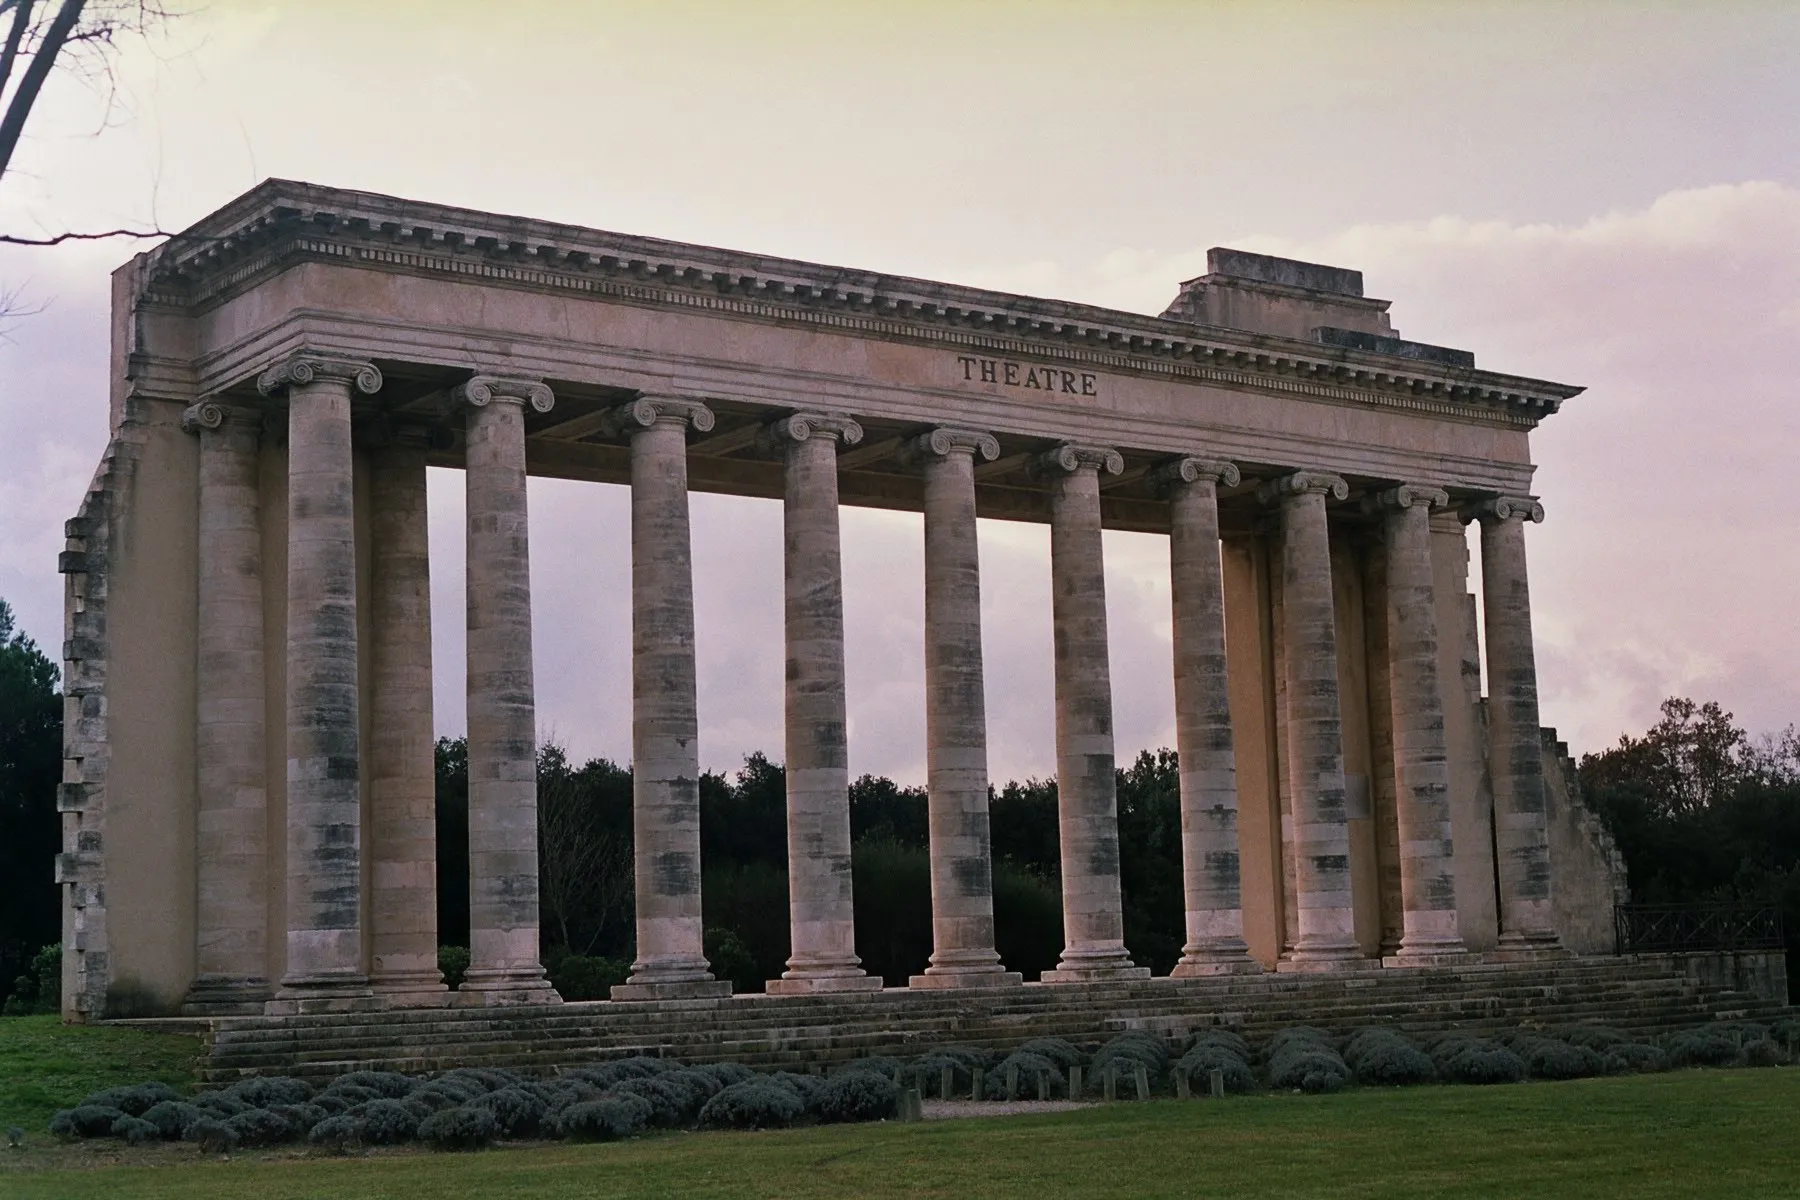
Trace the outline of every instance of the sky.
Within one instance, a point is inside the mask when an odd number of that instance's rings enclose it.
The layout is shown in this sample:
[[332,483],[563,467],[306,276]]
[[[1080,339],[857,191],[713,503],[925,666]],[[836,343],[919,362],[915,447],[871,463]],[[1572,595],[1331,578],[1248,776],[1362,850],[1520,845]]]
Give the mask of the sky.
[[[1472,349],[1482,367],[1587,386],[1531,438],[1547,520],[1528,533],[1543,715],[1580,754],[1647,727],[1668,694],[1718,700],[1753,732],[1800,722],[1800,557],[1792,483],[1800,436],[1800,6],[1776,4],[1188,3],[929,2],[365,3],[215,0],[120,48],[111,90],[70,75],[53,78],[0,191],[0,231],[28,236],[126,226],[177,230],[270,176],[1157,313],[1217,244],[1358,268],[1406,338]],[[46,648],[61,642],[60,523],[76,509],[105,442],[107,274],[142,246],[116,242],[0,251],[0,290],[18,296],[0,330],[0,593]],[[629,563],[623,487],[536,479],[530,491],[540,731],[579,756],[629,757]],[[757,749],[781,755],[781,546],[779,502],[696,495],[693,500],[702,763],[728,771]],[[847,509],[843,516],[851,768],[923,782],[922,532],[917,515]],[[996,779],[1050,775],[1054,761],[1047,529],[981,523],[991,768]],[[1106,566],[1119,755],[1173,743],[1166,538],[1108,533]],[[431,473],[437,723],[441,733],[462,731],[461,478]]]

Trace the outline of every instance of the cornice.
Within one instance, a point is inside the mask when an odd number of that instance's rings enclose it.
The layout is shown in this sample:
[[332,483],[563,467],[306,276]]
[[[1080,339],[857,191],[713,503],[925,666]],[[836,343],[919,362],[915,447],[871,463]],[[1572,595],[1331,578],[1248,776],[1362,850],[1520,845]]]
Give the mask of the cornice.
[[685,308],[753,319],[808,323],[849,333],[1087,364],[1106,369],[1346,403],[1375,405],[1530,429],[1581,387],[1059,301],[459,209],[271,179],[147,254],[140,274],[147,303],[200,311],[299,261],[324,261],[370,269],[455,275],[515,287],[581,293],[643,306]]

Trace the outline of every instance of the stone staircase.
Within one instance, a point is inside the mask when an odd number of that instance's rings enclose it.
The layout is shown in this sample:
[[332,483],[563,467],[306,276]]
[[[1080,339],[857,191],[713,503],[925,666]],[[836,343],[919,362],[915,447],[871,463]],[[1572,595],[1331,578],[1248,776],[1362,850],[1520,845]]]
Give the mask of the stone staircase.
[[207,1082],[225,1083],[245,1075],[279,1073],[320,1076],[367,1068],[423,1073],[459,1066],[492,1066],[548,1074],[557,1067],[634,1053],[769,1066],[826,1063],[875,1054],[909,1055],[933,1044],[964,1043],[1000,1049],[1045,1034],[1089,1041],[1129,1027],[1176,1033],[1223,1024],[1255,1038],[1301,1022],[1341,1030],[1379,1022],[1420,1033],[1450,1028],[1475,1031],[1588,1022],[1649,1032],[1723,1019],[1769,1019],[1791,1011],[1778,1001],[1693,978],[1678,955],[1643,955],[1357,972],[1343,975],[1284,974],[1110,984],[1044,985],[967,992],[894,990],[843,996],[777,996],[746,994],[712,1000],[579,1003],[511,1009],[424,1009],[291,1017],[224,1018],[211,1022],[199,1074]]

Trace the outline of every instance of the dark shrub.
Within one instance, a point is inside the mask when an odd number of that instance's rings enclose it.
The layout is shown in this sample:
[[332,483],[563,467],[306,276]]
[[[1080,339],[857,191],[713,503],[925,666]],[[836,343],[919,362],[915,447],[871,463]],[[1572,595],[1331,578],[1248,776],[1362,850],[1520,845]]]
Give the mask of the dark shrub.
[[206,1117],[205,1111],[192,1104],[180,1101],[166,1101],[154,1106],[143,1114],[144,1119],[157,1126],[161,1137],[167,1140],[180,1140],[191,1124]]
[[345,1118],[359,1121],[363,1127],[362,1141],[374,1145],[394,1145],[412,1140],[423,1117],[429,1113],[422,1113],[399,1100],[379,1099],[362,1103],[344,1114]]
[[558,1115],[556,1129],[562,1136],[575,1141],[611,1141],[630,1137],[642,1132],[646,1127],[651,1109],[649,1103],[640,1097],[623,1094],[609,1094],[598,1099],[569,1106]]
[[1766,1038],[1758,1040],[1745,1042],[1739,1056],[1738,1065],[1749,1067],[1771,1067],[1777,1065],[1782,1061],[1783,1053],[1775,1041]]
[[900,1090],[890,1077],[874,1072],[863,1071],[846,1073],[832,1077],[820,1086],[812,1106],[821,1121],[831,1123],[881,1120],[893,1116]]
[[1782,1045],[1791,1047],[1800,1043],[1800,1019],[1792,1018],[1784,1018],[1773,1023],[1770,1027],[1770,1036]]
[[[636,1056],[563,1071],[563,1077],[582,1081],[605,1090],[624,1080],[656,1076],[675,1069],[680,1069],[680,1064],[667,1060],[641,1056]],[[690,1069],[709,1070],[713,1068],[697,1067]]]
[[180,1099],[179,1095],[172,1087],[160,1082],[110,1088],[90,1095],[77,1107],[92,1106],[112,1108],[131,1116],[141,1116],[156,1104]]
[[512,1071],[492,1068],[457,1068],[438,1077],[433,1083],[447,1083],[473,1094],[494,1091],[524,1083],[523,1077]]
[[[353,1107],[372,1101],[387,1098],[373,1089],[339,1081],[329,1086],[314,1097],[312,1102],[324,1104],[329,1099],[338,1099]],[[205,1107],[205,1101],[211,1096],[203,1096],[195,1102]]]
[[310,1103],[271,1105],[268,1110],[286,1119],[296,1128],[296,1138],[302,1138],[317,1124],[331,1115],[325,1109]]
[[1184,1049],[1190,1050],[1206,1045],[1219,1045],[1231,1051],[1246,1063],[1250,1063],[1254,1059],[1251,1046],[1247,1039],[1237,1032],[1223,1028],[1209,1028],[1197,1032],[1191,1036]]
[[549,981],[565,1001],[592,1001],[609,999],[612,986],[626,982],[630,972],[630,964],[623,960],[570,954],[557,959],[546,965]]
[[312,1127],[307,1136],[308,1143],[336,1151],[340,1151],[363,1144],[368,1139],[363,1122],[357,1117],[346,1115],[330,1116]]
[[1016,1098],[1030,1100],[1037,1099],[1039,1076],[1045,1077],[1049,1085],[1049,1095],[1053,1098],[1067,1097],[1067,1076],[1057,1062],[1042,1054],[1021,1049],[1009,1055],[984,1076],[984,1093],[988,1100],[1006,1100],[1006,1078],[1009,1066],[1017,1068],[1017,1089]]
[[533,1092],[519,1087],[509,1087],[485,1094],[470,1101],[466,1107],[483,1109],[491,1113],[498,1128],[498,1136],[511,1139],[525,1139],[538,1134],[549,1111],[549,1105]]
[[1216,1068],[1222,1071],[1224,1088],[1228,1093],[1243,1094],[1255,1090],[1254,1074],[1244,1058],[1233,1051],[1228,1044],[1217,1042],[1205,1042],[1191,1048],[1177,1061],[1176,1070],[1186,1074],[1192,1086],[1204,1093],[1210,1088],[1210,1072]]
[[1756,1041],[1764,1040],[1770,1037],[1770,1026],[1761,1023],[1748,1021],[1722,1022],[1712,1028],[1746,1045]]
[[572,1105],[598,1099],[605,1094],[603,1090],[581,1080],[562,1078],[549,1086],[547,1103],[548,1111],[545,1123],[546,1130],[554,1128],[554,1115]]
[[972,1070],[978,1067],[986,1070],[996,1059],[996,1055],[985,1049],[964,1045],[949,1045],[934,1048],[927,1052],[954,1059]]
[[1361,1031],[1347,1040],[1343,1056],[1359,1083],[1367,1085],[1405,1085],[1429,1082],[1436,1078],[1436,1070],[1431,1059],[1403,1036],[1390,1030],[1376,1028]]
[[808,1112],[814,1112],[817,1098],[826,1081],[825,1077],[799,1074],[795,1072],[780,1071],[766,1074],[762,1078],[788,1088],[797,1094]]
[[[690,1067],[684,1069],[704,1074],[717,1083],[719,1089],[735,1084],[753,1081],[759,1078],[757,1073],[744,1065],[735,1063],[718,1063]],[[680,1069],[678,1064],[673,1064],[669,1069]]]
[[122,1139],[132,1146],[148,1144],[161,1141],[161,1133],[157,1126],[142,1118],[129,1115],[123,1115],[114,1122],[111,1131],[111,1136]]
[[1525,1065],[1518,1055],[1495,1042],[1470,1038],[1463,1038],[1440,1043],[1433,1056],[1440,1076],[1446,1082],[1473,1084],[1517,1083],[1525,1077]]
[[1291,1047],[1306,1047],[1336,1052],[1336,1041],[1331,1035],[1320,1029],[1308,1026],[1294,1026],[1275,1032],[1262,1047],[1262,1056],[1265,1063],[1272,1064],[1277,1055]]
[[633,1096],[641,1099],[650,1107],[646,1122],[651,1128],[673,1128],[686,1125],[711,1094],[711,1090],[700,1096],[690,1109],[690,1098],[694,1094],[691,1085],[671,1081],[675,1072],[663,1076],[628,1079],[620,1082],[611,1089],[612,1094]]
[[705,1128],[761,1129],[792,1126],[804,1113],[804,1104],[791,1089],[763,1080],[753,1080],[730,1085],[709,1100],[699,1113],[699,1124]]
[[1512,1050],[1520,1057],[1529,1075],[1534,1078],[1549,1080],[1561,1080],[1594,1076],[1604,1073],[1604,1059],[1594,1050],[1545,1037],[1523,1037],[1515,1039]]
[[277,1105],[301,1104],[311,1100],[316,1089],[305,1080],[288,1077],[255,1077],[238,1081],[223,1091],[225,1095],[253,1107],[265,1108]]
[[952,1092],[945,1099],[968,1094],[972,1087],[972,1072],[968,1063],[964,1060],[932,1051],[918,1057],[903,1071],[902,1080],[918,1089],[922,1096],[942,1095],[943,1071],[950,1070]]
[[85,1104],[57,1113],[52,1119],[50,1132],[68,1136],[83,1138],[111,1137],[112,1126],[120,1117],[128,1115],[115,1107]]
[[1162,1036],[1143,1030],[1130,1030],[1121,1033],[1108,1040],[1100,1049],[1099,1054],[1104,1055],[1110,1052],[1122,1054],[1148,1062],[1153,1061],[1159,1066],[1166,1066],[1173,1056],[1169,1040]]
[[272,1146],[296,1139],[302,1133],[293,1123],[281,1115],[267,1109],[251,1109],[227,1120],[223,1123],[236,1135],[239,1145],[250,1147]]
[[340,1115],[355,1106],[355,1102],[341,1095],[329,1092],[321,1092],[309,1102],[315,1106],[322,1109],[330,1116]]
[[474,1107],[443,1108],[419,1124],[418,1139],[438,1150],[475,1150],[489,1145],[499,1136],[500,1128],[490,1109]]
[[[368,1089],[381,1098],[397,1099],[405,1097],[418,1086],[421,1081],[397,1072],[363,1070],[349,1073],[334,1080],[330,1086],[335,1089],[354,1086]],[[310,1098],[310,1093],[293,1099],[284,1097],[281,1102],[294,1102]]]
[[1667,1071],[1672,1067],[1668,1055],[1662,1050],[1652,1045],[1632,1042],[1626,1042],[1610,1046],[1602,1053],[1606,1071],[1611,1074],[1646,1073]]
[[869,1056],[833,1064],[829,1071],[834,1074],[862,1071],[869,1071],[886,1075],[892,1080],[896,1071],[904,1068],[902,1060],[888,1056]]
[[238,1135],[226,1122],[204,1117],[188,1129],[186,1139],[196,1145],[203,1154],[225,1154],[236,1147]]
[[471,953],[468,947],[454,946],[440,946],[438,953],[438,964],[446,984],[452,990],[458,989],[463,981],[471,961]]
[[1575,1046],[1583,1047],[1603,1054],[1612,1047],[1634,1042],[1634,1038],[1618,1030],[1600,1026],[1580,1025],[1560,1030],[1549,1031],[1549,1035]]
[[207,1092],[197,1096],[190,1102],[208,1115],[222,1121],[255,1107],[223,1092]]
[[1081,1064],[1086,1056],[1080,1049],[1066,1039],[1054,1037],[1041,1037],[1029,1040],[1020,1046],[1017,1052],[1040,1055],[1056,1064],[1065,1075],[1069,1068]]
[[1699,1066],[1710,1067],[1729,1066],[1737,1060],[1739,1049],[1736,1040],[1715,1029],[1701,1029],[1677,1032],[1665,1039],[1664,1047],[1673,1065],[1683,1067]]
[[451,1108],[464,1106],[476,1098],[458,1093],[451,1089],[441,1088],[429,1083],[417,1089],[406,1098],[409,1103],[420,1106],[433,1113]]
[[1321,1093],[1338,1091],[1350,1080],[1351,1072],[1344,1060],[1333,1050],[1296,1039],[1290,1042],[1269,1060],[1269,1080],[1272,1087],[1297,1089],[1310,1093]]

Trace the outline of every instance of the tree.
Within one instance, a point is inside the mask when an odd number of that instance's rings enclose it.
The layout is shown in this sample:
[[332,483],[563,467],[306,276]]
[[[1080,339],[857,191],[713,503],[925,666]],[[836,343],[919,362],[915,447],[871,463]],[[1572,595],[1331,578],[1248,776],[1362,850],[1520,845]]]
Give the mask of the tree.
[[0,599],[0,993],[7,989],[25,962],[41,948],[60,940],[60,907],[53,867],[61,838],[55,795],[61,775],[61,699],[57,692],[58,668],[26,635],[17,631],[11,606]]
[[540,747],[537,768],[541,910],[550,939],[565,953],[593,956],[604,935],[633,912],[632,846],[630,824],[631,781],[629,773],[604,760],[594,760],[578,771],[570,767],[565,750],[551,742]]

